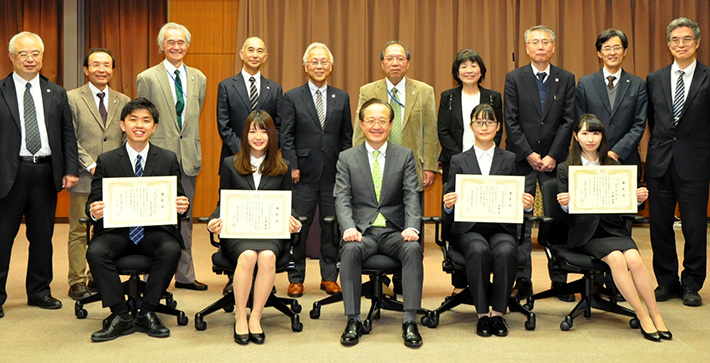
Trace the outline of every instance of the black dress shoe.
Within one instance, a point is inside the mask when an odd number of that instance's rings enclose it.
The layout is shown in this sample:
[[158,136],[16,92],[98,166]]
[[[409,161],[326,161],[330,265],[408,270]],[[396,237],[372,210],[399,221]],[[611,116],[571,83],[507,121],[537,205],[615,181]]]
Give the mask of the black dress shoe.
[[364,328],[361,322],[354,319],[349,319],[344,332],[341,336],[341,344],[345,346],[352,346],[358,344],[360,338],[364,333]]
[[488,316],[483,316],[478,318],[478,321],[476,327],[476,334],[482,337],[488,337],[492,335],[491,330],[491,324],[492,322],[490,317]]
[[238,334],[236,331],[236,322],[233,327],[234,337],[234,341],[238,344],[242,345],[246,345],[249,343],[250,339],[250,334]]
[[656,342],[660,342],[661,340],[661,338],[658,331],[652,332],[653,333],[648,333],[642,328],[640,328],[642,335],[645,339]]
[[263,344],[265,340],[265,334],[264,332],[260,333],[251,333],[250,331],[249,336],[249,341],[250,341],[256,344]]
[[417,323],[413,321],[403,323],[403,333],[402,335],[404,339],[404,343],[406,347],[413,348],[418,348],[422,346],[422,340],[421,336],[418,331]]
[[515,284],[511,293],[511,296],[518,300],[521,300],[533,294],[533,289],[532,282],[524,277],[516,279]]
[[131,317],[127,320],[123,320],[119,315],[113,315],[112,313],[113,317],[109,322],[103,329],[93,333],[91,336],[91,340],[95,342],[100,342],[112,340],[120,336],[130,334],[136,331],[134,321]]
[[505,320],[502,316],[494,316],[492,317],[491,318],[491,330],[493,334],[500,337],[504,337],[508,335],[508,328],[507,324]]
[[[574,294],[562,294],[557,296],[558,299],[565,302],[574,302],[576,299]],[[556,288],[565,285],[565,283],[561,282],[552,282],[551,287],[552,288]]]
[[669,331],[660,331],[659,329],[658,334],[662,340],[672,340],[672,333]]
[[176,281],[175,284],[175,288],[179,288],[192,290],[199,291],[204,291],[208,289],[208,285],[207,285],[196,280],[195,281],[188,283],[181,283]]
[[136,330],[143,332],[152,337],[157,337],[161,338],[168,337],[170,333],[169,329],[163,325],[162,321],[158,317],[155,312],[150,311],[142,315],[139,313],[136,317]]
[[28,299],[28,305],[33,306],[37,306],[44,309],[58,309],[62,307],[62,302],[57,299],[51,296],[52,295],[48,295],[38,299]]
[[682,300],[684,305],[689,306],[697,307],[702,305],[702,299],[699,294],[697,290],[691,289],[684,286],[682,294]]
[[682,289],[678,286],[665,286],[659,285],[654,291],[656,301],[660,302],[667,301],[673,298],[680,298],[682,295]]

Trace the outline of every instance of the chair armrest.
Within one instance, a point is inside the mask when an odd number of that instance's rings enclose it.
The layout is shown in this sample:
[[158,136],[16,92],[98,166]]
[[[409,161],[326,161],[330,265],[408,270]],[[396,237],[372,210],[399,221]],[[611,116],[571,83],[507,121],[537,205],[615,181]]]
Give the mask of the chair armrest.
[[[305,239],[308,237],[302,234],[303,230],[303,226],[300,231],[296,233],[292,234],[290,242],[291,247],[298,245],[301,241],[301,239]],[[300,216],[296,218],[301,222],[302,226],[305,225],[308,219],[306,216]]]
[[[219,248],[220,246],[220,242],[216,239],[214,234],[213,232],[208,230],[209,234],[210,242],[213,246]],[[198,222],[203,223],[208,223],[210,218],[208,217],[199,217],[198,220]]]
[[427,223],[434,223],[435,225],[435,243],[439,246],[443,248],[446,246],[446,241],[443,240],[441,230],[443,222],[443,218],[439,216],[434,216],[432,217],[423,217],[422,220],[427,219]]
[[329,227],[330,231],[330,238],[332,242],[335,246],[339,247],[340,243],[340,240],[339,235],[340,237],[339,229],[337,221],[337,218],[334,216],[326,216],[325,215],[324,220],[325,225]]

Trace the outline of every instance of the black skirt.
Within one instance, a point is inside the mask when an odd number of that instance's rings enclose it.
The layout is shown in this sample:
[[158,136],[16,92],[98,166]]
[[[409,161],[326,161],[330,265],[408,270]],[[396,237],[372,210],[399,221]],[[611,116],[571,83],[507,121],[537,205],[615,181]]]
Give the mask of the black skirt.
[[273,251],[278,261],[279,256],[283,253],[285,242],[281,240],[243,239],[222,239],[221,244],[223,253],[233,261],[236,262],[241,253],[247,250],[261,251],[265,250],[269,250]]
[[609,237],[592,238],[582,246],[576,247],[581,251],[598,259],[602,258],[614,251],[619,251],[623,252],[630,249],[638,249],[636,244],[630,236],[607,236]]

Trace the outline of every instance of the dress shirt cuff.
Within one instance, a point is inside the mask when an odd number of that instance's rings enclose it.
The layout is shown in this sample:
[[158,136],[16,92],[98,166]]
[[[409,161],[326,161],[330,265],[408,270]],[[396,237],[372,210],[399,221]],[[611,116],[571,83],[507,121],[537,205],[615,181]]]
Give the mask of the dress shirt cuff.
[[409,227],[411,228],[407,228],[404,230],[410,230],[414,231],[418,235],[420,234],[419,230],[415,229],[417,228]]
[[443,208],[444,212],[447,214],[451,214],[453,210],[453,206],[452,208],[447,208],[444,203]]
[[88,166],[85,170],[90,173],[92,172],[90,171],[98,165],[96,163],[92,163],[92,164]]
[[565,205],[567,206],[560,206],[562,210],[566,213],[569,213],[569,205]]
[[533,208],[525,209],[524,210],[525,213],[528,213],[533,212],[534,206]]

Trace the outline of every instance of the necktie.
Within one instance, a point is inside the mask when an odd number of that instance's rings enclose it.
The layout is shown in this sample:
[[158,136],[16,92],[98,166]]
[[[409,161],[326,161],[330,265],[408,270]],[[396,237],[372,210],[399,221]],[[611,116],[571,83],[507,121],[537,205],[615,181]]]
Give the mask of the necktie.
[[183,111],[185,106],[183,92],[182,82],[180,76],[180,72],[177,68],[175,71],[175,88],[177,99],[176,105],[175,105],[179,130],[181,131],[183,127],[182,116]]
[[258,96],[256,87],[255,82],[255,78],[253,77],[249,77],[250,85],[249,98],[252,111],[255,110],[258,104]]
[[402,140],[402,111],[398,96],[397,88],[393,87],[391,91],[391,95],[390,104],[394,111],[394,118],[392,124],[392,129],[389,138],[389,140],[396,144],[401,144]]
[[[374,188],[376,196],[377,201],[380,202],[380,198],[382,183],[382,174],[379,162],[379,157],[380,151],[376,149],[373,153],[374,160],[372,166],[371,174],[372,174]],[[379,212],[377,216],[373,222],[372,226],[377,227],[386,227],[386,220],[384,216]]]
[[607,78],[608,82],[607,86],[609,90],[612,90],[614,87],[613,81],[617,79],[616,78],[615,76],[608,76]]
[[318,118],[322,129],[324,129],[325,121],[325,114],[323,104],[322,94],[319,89],[316,92],[316,106]]
[[[129,227],[129,237],[132,242],[136,245],[140,243],[144,236],[144,227]],[[135,167],[135,173],[136,177],[141,177],[143,174],[143,168],[141,162],[142,158],[140,154],[137,157]]]
[[546,72],[538,72],[537,75],[537,77],[541,83],[545,83],[544,82],[546,76]]
[[98,108],[104,127],[106,126],[107,118],[107,111],[105,107],[104,101],[105,93],[101,92],[97,94],[98,98],[100,99]]
[[676,87],[675,94],[673,102],[673,110],[674,120],[672,124],[677,125],[679,121],[680,115],[684,105],[685,89],[683,77],[685,73],[681,69],[678,72],[678,78],[676,83]]
[[39,128],[37,122],[36,110],[34,100],[30,92],[31,84],[28,82],[25,90],[23,100],[25,128],[25,141],[27,150],[33,155],[37,153],[41,147],[41,142]]

